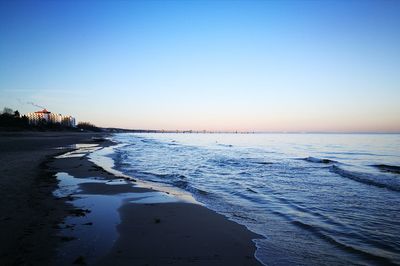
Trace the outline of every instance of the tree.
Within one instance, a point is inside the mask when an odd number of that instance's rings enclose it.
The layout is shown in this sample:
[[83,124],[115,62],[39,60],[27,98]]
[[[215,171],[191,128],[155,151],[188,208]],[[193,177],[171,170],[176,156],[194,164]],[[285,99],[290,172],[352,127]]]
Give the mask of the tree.
[[8,115],[12,115],[13,114],[13,110],[11,108],[5,107],[4,108],[2,114]]
[[0,114],[0,127],[3,128],[9,128],[18,129],[25,128],[29,126],[28,119],[27,117],[23,118],[20,115],[19,111],[16,110],[15,112],[10,108],[5,107],[1,113]]
[[77,128],[79,128],[85,130],[96,131],[100,131],[100,129],[94,125],[89,122],[79,122],[77,126]]

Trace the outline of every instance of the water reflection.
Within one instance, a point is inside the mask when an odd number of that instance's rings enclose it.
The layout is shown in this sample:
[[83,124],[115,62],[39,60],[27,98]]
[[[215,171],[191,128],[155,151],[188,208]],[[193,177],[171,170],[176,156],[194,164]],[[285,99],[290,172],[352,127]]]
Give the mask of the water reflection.
[[[60,249],[56,261],[56,265],[70,265],[78,258],[84,258],[84,262],[88,264],[93,264],[110,250],[118,237],[117,225],[121,223],[120,216],[118,210],[124,204],[155,204],[175,202],[181,202],[181,199],[177,198],[172,195],[163,192],[144,190],[141,192],[137,192],[138,188],[134,183],[128,180],[121,179],[109,180],[101,180],[93,178],[77,178],[63,172],[55,174],[59,183],[59,188],[53,193],[57,197],[68,197],[68,202],[72,204],[75,209],[71,210],[71,215],[67,217],[61,225],[61,229],[60,236],[65,242]],[[105,187],[111,189],[109,193],[101,193]],[[96,188],[91,191],[85,190],[86,187]],[[124,191],[122,194],[117,191]]]

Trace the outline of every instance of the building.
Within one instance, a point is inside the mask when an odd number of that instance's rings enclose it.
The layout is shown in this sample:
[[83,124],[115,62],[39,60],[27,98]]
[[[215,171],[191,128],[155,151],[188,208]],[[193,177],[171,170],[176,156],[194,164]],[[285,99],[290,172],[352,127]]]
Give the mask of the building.
[[31,113],[28,113],[26,116],[28,117],[29,123],[33,125],[37,125],[41,123],[52,124],[60,124],[64,126],[75,127],[76,125],[75,118],[71,116],[66,116],[59,114],[52,113],[46,109],[43,109],[43,110]]

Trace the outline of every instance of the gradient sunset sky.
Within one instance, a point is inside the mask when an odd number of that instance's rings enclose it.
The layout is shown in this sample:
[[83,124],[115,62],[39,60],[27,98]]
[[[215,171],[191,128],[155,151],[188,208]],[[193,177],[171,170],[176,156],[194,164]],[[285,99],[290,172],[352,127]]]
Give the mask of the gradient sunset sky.
[[90,121],[99,126],[150,129],[238,130],[261,131],[361,131],[400,132],[400,1],[146,1],[0,1],[0,108],[7,106],[24,113],[39,110],[27,101],[43,106],[53,112],[73,115],[80,121]]

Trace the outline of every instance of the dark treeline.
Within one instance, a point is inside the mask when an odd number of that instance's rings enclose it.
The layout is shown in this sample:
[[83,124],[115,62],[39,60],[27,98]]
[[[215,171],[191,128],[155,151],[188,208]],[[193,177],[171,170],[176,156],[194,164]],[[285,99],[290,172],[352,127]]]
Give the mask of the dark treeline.
[[10,108],[5,107],[1,113],[0,111],[0,130],[12,131],[17,130],[29,130],[48,131],[46,130],[55,131],[63,130],[82,131],[100,131],[101,129],[88,122],[79,123],[76,128],[66,125],[62,123],[53,123],[45,120],[39,121],[35,124],[30,124],[27,116],[20,114],[18,110],[15,111]]
[[10,108],[5,107],[3,110],[0,114],[0,128],[14,128],[27,129],[30,127],[28,117],[24,116],[21,116],[18,110],[14,111]]
[[79,124],[78,122],[77,128],[84,130],[93,131],[101,131],[101,129],[92,124],[88,122],[80,122]]

